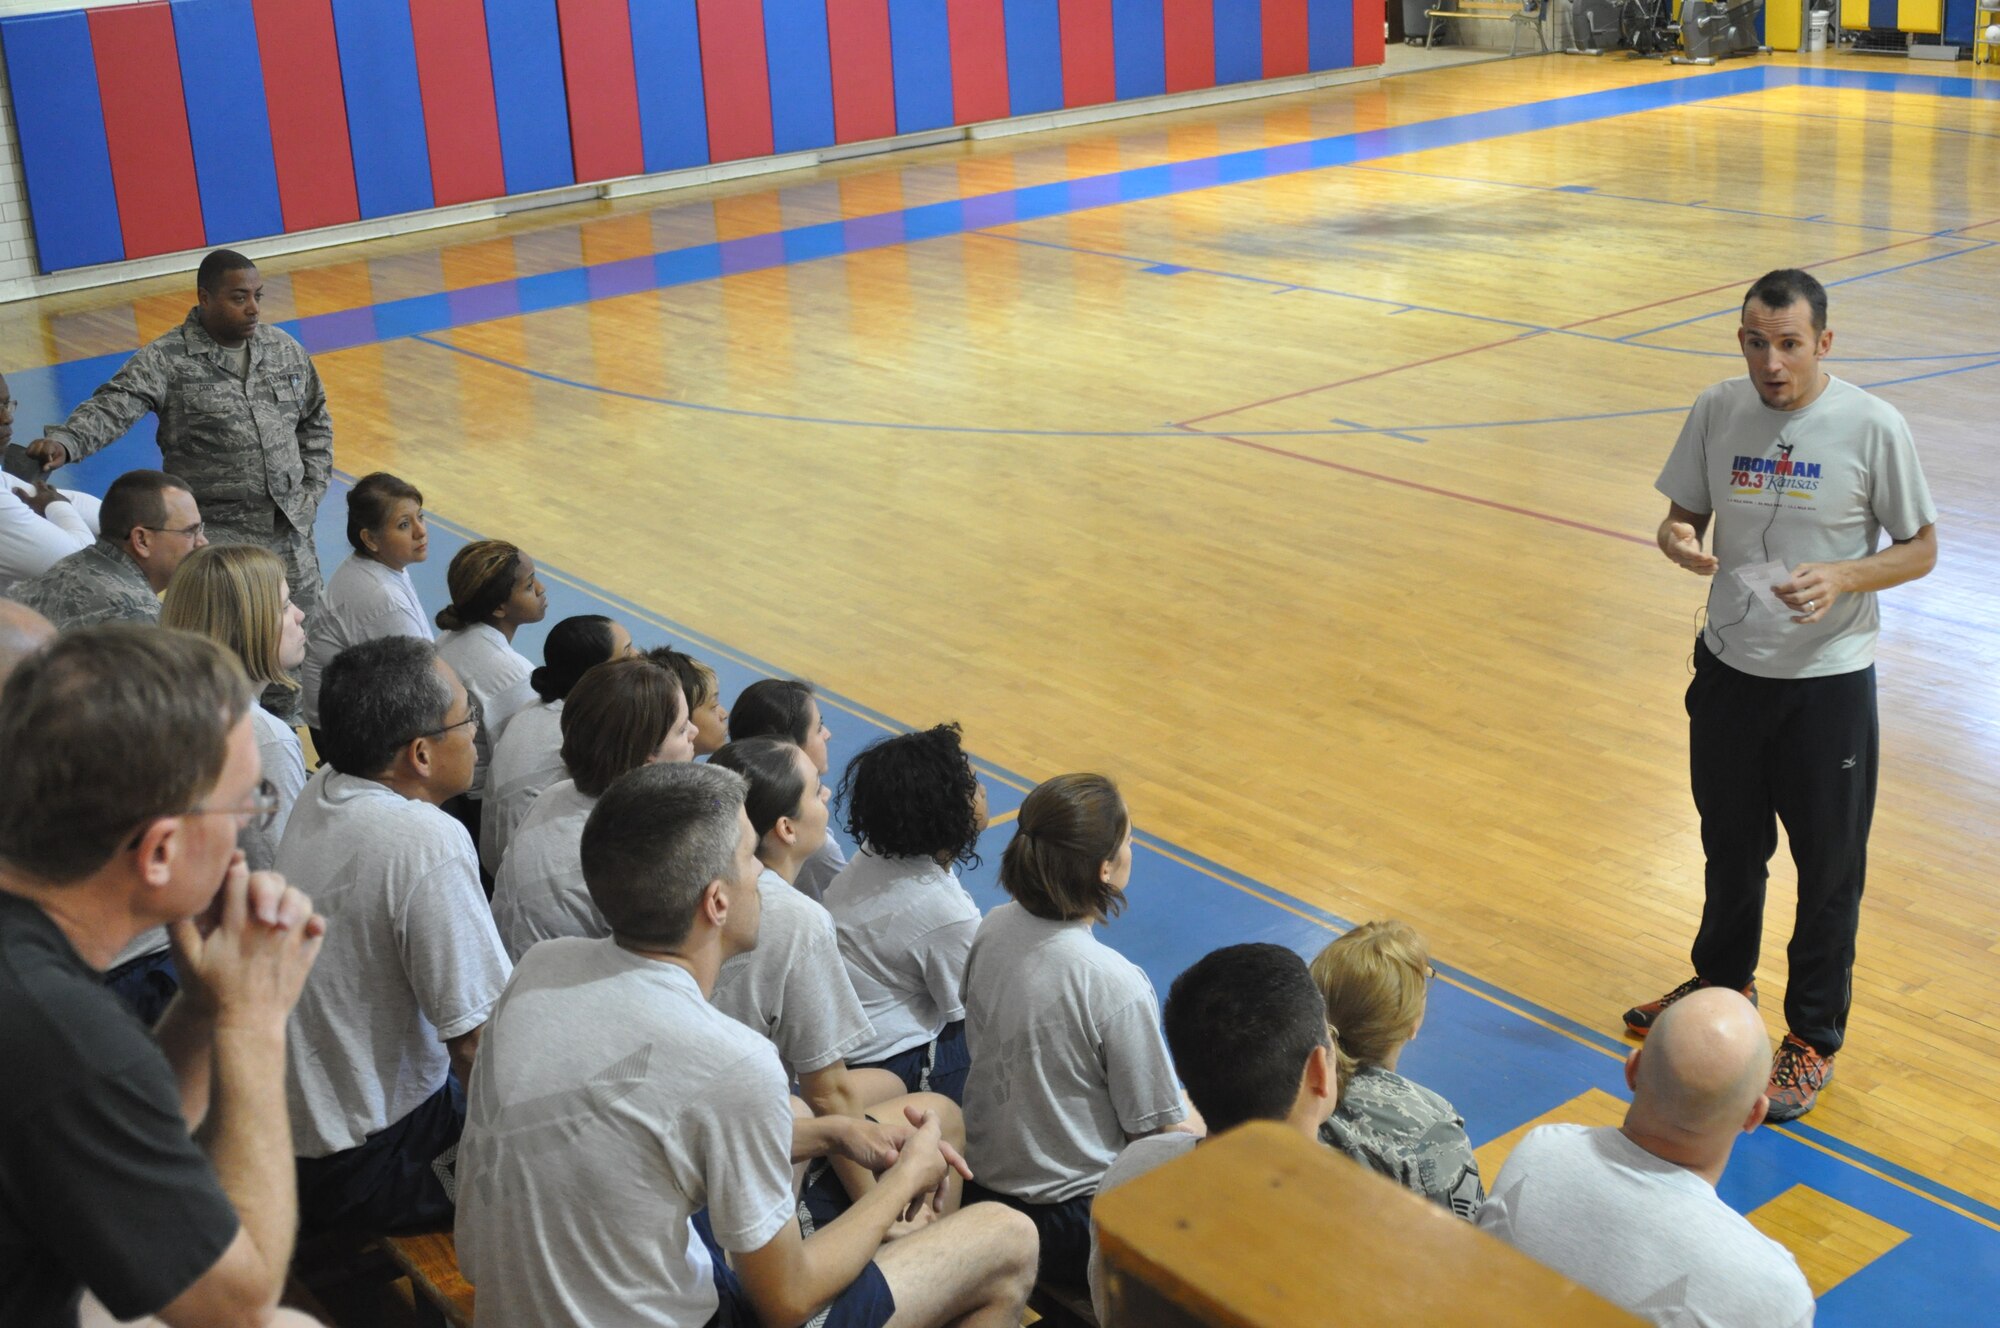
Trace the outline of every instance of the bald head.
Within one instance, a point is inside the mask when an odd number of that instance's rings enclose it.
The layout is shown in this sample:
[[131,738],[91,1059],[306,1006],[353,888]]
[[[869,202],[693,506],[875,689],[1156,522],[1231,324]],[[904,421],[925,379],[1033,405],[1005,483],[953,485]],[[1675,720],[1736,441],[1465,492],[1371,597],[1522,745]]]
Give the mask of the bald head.
[[1696,991],[1669,1007],[1650,1032],[1638,1062],[1634,1085],[1634,1107],[1660,1125],[1685,1133],[1732,1135],[1740,1130],[1767,1085],[1771,1053],[1770,1041],[1754,1006],[1737,991],[1714,987]]
[[20,661],[42,649],[56,636],[56,629],[47,619],[33,609],[12,600],[0,599],[0,685]]

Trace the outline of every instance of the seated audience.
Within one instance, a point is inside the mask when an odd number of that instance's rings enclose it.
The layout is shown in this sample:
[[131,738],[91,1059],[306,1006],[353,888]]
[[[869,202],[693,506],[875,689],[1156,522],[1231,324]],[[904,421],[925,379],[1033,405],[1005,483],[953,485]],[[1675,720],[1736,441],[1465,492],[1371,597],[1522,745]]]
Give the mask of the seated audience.
[[[207,637],[228,649],[260,688],[296,688],[291,675],[298,668],[304,651],[303,615],[290,600],[282,560],[258,546],[230,545],[198,548],[177,569],[163,597],[161,625]],[[306,776],[298,735],[289,725],[258,704],[249,711],[255,731],[262,776],[260,794],[274,799],[275,813],[245,828],[238,840],[252,872],[274,867],[277,843]],[[166,930],[162,926],[139,936],[117,956],[105,982],[149,1025],[158,1020],[179,987]]]
[[[17,581],[46,572],[55,562],[94,543],[97,533],[98,499],[79,493],[55,489],[44,483],[27,483],[10,476],[0,476],[0,594],[8,594]],[[12,442],[15,405],[4,376],[0,374],[0,447]]]
[[462,684],[430,642],[394,635],[351,646],[332,660],[321,681],[324,764],[301,793],[279,848],[279,869],[318,897],[329,922],[328,943],[292,1017],[288,1083],[302,1222],[308,1232],[336,1228],[377,1234],[447,1221],[452,1211],[447,1165],[465,1119],[462,1093],[484,1025],[511,970],[478,881],[476,855],[461,826],[437,805],[463,791],[471,778],[476,713]]
[[[1299,955],[1276,944],[1250,942],[1213,951],[1174,979],[1164,1007],[1165,1036],[1188,1096],[1212,1138],[1253,1120],[1280,1121],[1312,1139],[1336,1104],[1338,1078],[1321,996]],[[1191,1132],[1169,1131],[1132,1141],[1107,1170],[1097,1193],[1102,1194],[1188,1152],[1199,1142]],[[1088,1274],[1092,1301],[1100,1324],[1110,1319],[1093,1224]]]
[[510,956],[517,961],[534,943],[555,936],[601,937],[610,934],[584,883],[578,847],[585,823],[600,796],[618,777],[640,765],[691,761],[693,731],[676,678],[647,658],[615,659],[589,669],[570,692],[561,714],[562,762],[569,776],[543,791],[512,838],[495,881],[491,907],[495,923]]
[[57,636],[53,624],[36,611],[9,599],[0,599],[0,685],[20,662],[43,649]]
[[508,841],[541,791],[565,776],[561,758],[563,702],[583,673],[598,663],[635,654],[628,630],[603,615],[582,615],[563,619],[550,630],[544,644],[544,664],[530,672],[529,683],[539,700],[517,713],[502,739],[494,743],[486,803],[480,822],[480,853],[482,869],[490,875],[498,872]]
[[1095,774],[1071,774],[1048,780],[1028,794],[1001,864],[1001,884],[1013,898],[979,923],[965,972],[966,1041],[971,1063],[964,1096],[969,1155],[978,1159],[979,1179],[966,1190],[966,1202],[1001,1201],[1029,1215],[1040,1232],[1040,1279],[1082,1288],[1087,1282],[1090,1204],[1105,1173],[1127,1143],[1179,1124],[1188,1117],[1161,1029],[1157,995],[1142,969],[1095,938],[1094,927],[1121,913],[1132,867],[1130,822],[1123,800],[1110,780]]
[[[728,738],[732,741],[755,737],[776,737],[790,741],[804,749],[823,778],[829,771],[830,730],[823,724],[812,683],[794,679],[764,679],[750,685],[739,696],[734,709],[720,712],[726,717]],[[801,871],[793,886],[815,900],[824,902],[825,889],[847,862],[839,843],[831,834]]]
[[661,646],[645,651],[647,656],[672,671],[680,681],[697,731],[695,751],[698,758],[713,754],[729,741],[728,723],[731,713],[722,703],[719,679],[713,669],[706,663],[670,646]]
[[428,558],[428,537],[421,491],[396,476],[378,470],[358,479],[347,494],[346,536],[353,552],[330,576],[310,626],[307,659],[301,675],[301,695],[304,723],[317,734],[319,727],[318,699],[321,675],[334,656],[351,645],[385,636],[404,635],[432,641],[434,633],[406,568]]
[[1366,922],[1328,944],[1312,962],[1311,971],[1325,997],[1327,1019],[1338,1032],[1338,1048],[1344,1060],[1340,1107],[1320,1130],[1323,1142],[1465,1219],[1473,1219],[1485,1197],[1478,1165],[1462,1119],[1448,1100],[1397,1073],[1398,1058],[1423,1024],[1432,967],[1425,943],[1407,923]]
[[726,744],[709,763],[741,775],[748,783],[745,809],[757,838],[761,924],[756,948],[723,963],[711,1000],[717,1008],[773,1041],[788,1075],[814,1113],[860,1117],[869,1106],[906,1092],[902,1080],[883,1071],[849,1070],[845,1058],[874,1034],[841,958],[834,923],[824,907],[792,887],[791,882],[826,834],[829,793],[802,749],[783,739],[757,738]]
[[487,776],[493,748],[514,716],[535,700],[529,681],[534,665],[511,645],[519,626],[541,622],[548,605],[532,559],[512,544],[492,540],[473,543],[460,550],[449,566],[447,583],[452,602],[436,614],[439,657],[452,667],[464,684],[481,719],[477,734],[476,767],[464,800],[453,807],[477,842]]
[[1621,1128],[1546,1125],[1529,1132],[1504,1163],[1478,1218],[1479,1226],[1607,1299],[1655,1324],[1807,1325],[1816,1313],[1812,1293],[1792,1254],[1727,1205],[1716,1192],[1738,1136],[1754,1131],[1765,1119],[1771,1043],[1754,1006],[1737,991],[1714,987],[1694,992],[1668,1008],[1625,1064],[1633,1099]]
[[100,534],[94,543],[60,559],[42,574],[16,583],[12,597],[41,613],[62,630],[111,621],[158,622],[159,595],[185,556],[206,544],[203,524],[193,495],[179,479],[156,470],[134,470],[121,475],[109,486],[100,511]]
[[852,759],[838,795],[860,850],[827,888],[824,904],[835,920],[841,954],[875,1034],[848,1057],[853,1067],[888,1069],[911,1091],[934,1091],[962,1103],[967,1063],[962,992],[967,957],[981,917],[957,876],[954,864],[978,862],[976,846],[987,822],[986,793],[963,749],[957,724],[878,740]]
[[[602,795],[580,847],[590,893],[612,936],[550,940],[528,952],[493,1017],[491,1050],[474,1067],[456,1246],[463,1272],[476,1285],[481,1328],[598,1328],[602,1325],[804,1324],[826,1309],[831,1326],[1018,1325],[1033,1273],[1034,1235],[1026,1220],[994,1204],[924,1222],[956,1157],[942,1143],[936,1114],[913,1111],[907,1121],[795,1116],[779,1058],[769,1042],[708,1004],[721,964],[758,943],[760,869],[740,776],[709,765],[676,763],[631,770]],[[795,1161],[837,1154],[880,1173],[877,1183],[838,1218],[805,1237],[795,1216]],[[916,1208],[918,1229],[885,1244],[907,1210]]]
[[[6,1084],[0,1110],[0,1324],[75,1324],[87,1289],[90,1316],[175,1325],[305,1323],[277,1306],[292,1252],[296,1215],[284,1089],[285,1019],[320,946],[324,925],[305,896],[272,874],[250,872],[236,846],[237,833],[272,810],[260,796],[251,686],[223,648],[187,634],[114,624],[76,632],[18,664],[0,697],[0,750],[7,752],[7,796],[0,800],[0,1048],[5,1048]],[[100,983],[101,971],[132,938],[161,924],[170,925],[186,990],[151,1035]]]

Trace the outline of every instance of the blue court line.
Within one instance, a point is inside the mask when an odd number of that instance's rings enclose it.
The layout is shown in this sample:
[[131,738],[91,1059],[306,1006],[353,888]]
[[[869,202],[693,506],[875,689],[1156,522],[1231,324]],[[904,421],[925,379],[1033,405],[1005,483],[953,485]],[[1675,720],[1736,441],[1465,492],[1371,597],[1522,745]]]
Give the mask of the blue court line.
[[1578,185],[1556,186],[1378,166],[1358,165],[1349,169],[1370,172],[1478,185],[1501,189],[1566,194],[1584,198],[1686,209],[1695,209],[1765,219],[1815,224],[1918,237],[1938,234],[1933,232],[1829,218],[1823,214],[1805,217],[1710,204],[1705,201],[1689,202],[1604,192],[1596,186]]
[[1419,122],[1025,187],[412,297],[289,320],[281,324],[311,351],[326,352],[816,260],[1113,206],[1320,170],[1790,86],[1849,88],[2000,101],[2000,85],[1965,79],[1762,65],[1737,68]]
[[1924,133],[1943,133],[1982,138],[2000,138],[2000,133],[1938,125],[1929,125],[1899,120],[1889,117],[1850,116],[1738,106],[1702,105],[1691,109],[1784,118],[1797,118],[1873,125]]
[[[1960,239],[1969,243],[1970,247],[1894,265],[1890,267],[1824,282],[1828,288],[1850,284],[1909,269],[1981,252],[1996,246],[2000,241],[1975,240],[1959,235],[1942,233],[1934,237],[1941,240]],[[1740,305],[1731,305],[1725,309],[1675,321],[1654,328],[1628,334],[1618,340],[1630,341],[1718,317],[1736,317],[1740,311]]]
[[[1440,307],[1213,268],[1173,264],[1122,252],[1068,244],[1011,233],[979,232],[974,238],[1049,249],[1139,265],[1142,271],[1192,273],[1275,288],[1281,292],[1295,291],[1390,307],[1393,314],[1417,311],[1445,317],[1509,327],[1542,334],[1555,335],[1666,354],[1737,360],[1741,352],[1655,345],[1631,339],[1647,333],[1614,336]],[[2000,350],[1921,355],[1834,356],[1835,364],[1891,363],[1896,364],[1981,359],[2000,355]],[[1935,257],[1929,261],[1979,249],[2000,242],[1970,240],[1947,233],[1898,231],[1918,239],[1959,240],[1974,248]],[[1840,280],[1840,284],[1900,270],[1905,264]],[[1520,186],[1538,189],[1544,186]]]

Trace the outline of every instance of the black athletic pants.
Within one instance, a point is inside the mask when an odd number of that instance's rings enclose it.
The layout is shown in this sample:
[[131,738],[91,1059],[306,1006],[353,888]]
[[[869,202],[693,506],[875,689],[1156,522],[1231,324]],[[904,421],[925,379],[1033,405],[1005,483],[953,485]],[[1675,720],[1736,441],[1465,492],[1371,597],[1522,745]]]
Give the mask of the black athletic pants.
[[1751,980],[1758,962],[1769,861],[1776,849],[1778,821],[1785,825],[1798,875],[1798,910],[1788,951],[1790,975],[1784,1006],[1789,1031],[1829,1056],[1841,1047],[1851,999],[1851,975],[1876,786],[1879,741],[1874,669],[1789,681],[1752,676],[1724,664],[1698,639],[1695,648],[1695,676],[1685,696],[1690,722],[1691,777],[1706,859],[1704,912],[1691,955],[1696,974],[1713,985],[1741,988]]

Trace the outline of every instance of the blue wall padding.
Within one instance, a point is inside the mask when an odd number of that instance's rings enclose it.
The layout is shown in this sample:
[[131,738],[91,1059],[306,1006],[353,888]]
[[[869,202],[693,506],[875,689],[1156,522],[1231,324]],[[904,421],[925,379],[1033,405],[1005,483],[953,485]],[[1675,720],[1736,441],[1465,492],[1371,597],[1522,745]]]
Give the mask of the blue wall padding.
[[1354,20],[1353,0],[1309,0],[1308,38],[1309,66],[1314,71],[1347,68],[1353,66]]
[[[575,182],[557,13],[554,0],[485,0],[488,41],[507,192],[517,194],[570,185]],[[634,10],[635,48],[638,13]]]
[[74,11],[0,20],[0,26],[40,267],[43,272],[120,260],[125,256],[93,51],[85,13]]
[[1117,95],[1120,100],[1164,94],[1166,90],[1164,14],[1162,0],[1113,0],[1114,50]]
[[426,209],[435,204],[413,34],[406,0],[331,0],[360,210],[364,219]]
[[[779,153],[809,150],[832,145],[836,141],[826,0],[764,0],[765,37],[770,86],[774,150]],[[642,6],[653,0],[638,0]]]
[[[211,247],[284,232],[270,127],[264,111],[265,97],[256,27],[250,0],[173,0],[171,7],[206,240]],[[216,70],[231,70],[227,78],[215,77]]]
[[890,0],[889,8],[898,133],[910,133],[953,125],[955,118],[951,76],[951,57],[947,9],[942,0]]
[[630,7],[645,172],[651,173],[704,165],[711,159],[696,0],[639,0]]
[[1007,59],[1011,115],[1019,116],[1062,109],[1063,97],[1059,0],[1005,0]]
[[1217,85],[1258,80],[1263,77],[1261,0],[1214,0],[1216,80]]

